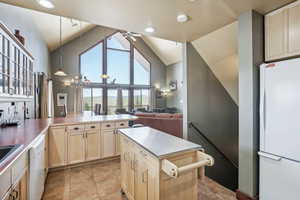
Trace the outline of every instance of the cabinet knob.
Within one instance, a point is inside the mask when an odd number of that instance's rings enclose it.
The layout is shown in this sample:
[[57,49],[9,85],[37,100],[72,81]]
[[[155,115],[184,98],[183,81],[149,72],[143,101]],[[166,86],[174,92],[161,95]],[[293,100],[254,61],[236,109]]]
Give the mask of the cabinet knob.
[[106,125],[106,127],[110,127],[112,125],[107,124],[109,125]]
[[79,130],[79,128],[77,127],[75,127],[74,130]]
[[97,128],[95,126],[91,126],[92,129]]

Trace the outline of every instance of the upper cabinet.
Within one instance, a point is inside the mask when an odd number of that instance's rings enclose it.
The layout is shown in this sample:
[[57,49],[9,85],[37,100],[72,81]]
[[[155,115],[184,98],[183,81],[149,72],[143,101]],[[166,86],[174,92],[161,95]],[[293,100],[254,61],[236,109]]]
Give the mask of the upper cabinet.
[[6,98],[13,97],[28,98],[33,96],[34,89],[33,88],[33,64],[34,58],[7,28],[0,21],[0,101],[2,97]]
[[295,56],[300,56],[300,3],[298,0],[297,2],[275,11],[265,16],[265,49],[266,61],[270,61],[275,60],[282,59]]

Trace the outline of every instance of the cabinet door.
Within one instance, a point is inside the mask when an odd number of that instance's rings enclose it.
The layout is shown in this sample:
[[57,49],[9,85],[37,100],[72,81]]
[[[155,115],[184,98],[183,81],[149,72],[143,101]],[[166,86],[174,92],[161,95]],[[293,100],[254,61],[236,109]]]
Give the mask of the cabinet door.
[[299,55],[300,53],[300,39],[299,41],[300,35],[300,5],[297,5],[297,6],[290,8],[288,12],[289,16],[289,52],[290,56],[297,55]]
[[85,160],[85,136],[84,132],[78,132],[74,133],[70,132],[69,134],[68,145],[68,163],[71,164],[82,162]]
[[135,199],[137,200],[137,198],[135,198],[135,154],[131,150],[128,152],[129,162],[127,162],[127,184],[127,196],[129,200],[133,200]]
[[267,61],[281,58],[287,55],[287,51],[288,43],[287,39],[288,33],[288,23],[287,10],[280,10],[282,11],[277,11],[266,16],[265,19],[265,28],[266,34],[265,32],[266,44],[266,53],[265,51]]
[[116,137],[115,140],[116,138],[115,152],[116,155],[120,155],[120,135],[117,131],[115,137]]
[[140,156],[137,156],[135,163],[135,190],[134,188],[135,195],[135,199],[140,200],[147,200],[148,198],[148,171],[147,164],[144,159]]
[[101,131],[97,130],[86,131],[86,160],[92,160],[99,159],[100,157],[100,132]]
[[129,170],[128,167],[128,162],[130,162],[129,157],[128,149],[125,141],[123,137],[120,137],[121,151],[121,182],[121,186],[124,192],[127,193],[127,178],[128,180],[127,173],[128,175],[127,171]]
[[60,127],[58,128],[51,128],[49,134],[49,158],[49,167],[55,167],[62,166],[66,164],[67,150],[67,138],[65,127]]
[[104,130],[102,133],[102,157],[104,158],[108,157],[115,156],[115,134],[114,130]]

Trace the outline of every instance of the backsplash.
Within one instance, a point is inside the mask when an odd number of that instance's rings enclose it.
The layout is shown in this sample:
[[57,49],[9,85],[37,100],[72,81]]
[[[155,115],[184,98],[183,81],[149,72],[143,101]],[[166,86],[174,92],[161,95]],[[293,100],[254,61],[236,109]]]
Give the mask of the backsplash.
[[15,114],[15,118],[22,121],[24,120],[24,116],[25,108],[26,106],[28,108],[28,112],[27,117],[33,118],[34,116],[34,115],[31,108],[33,107],[31,102],[2,102],[4,103],[0,103],[0,110],[4,110],[3,115],[1,119],[10,119],[14,117]]

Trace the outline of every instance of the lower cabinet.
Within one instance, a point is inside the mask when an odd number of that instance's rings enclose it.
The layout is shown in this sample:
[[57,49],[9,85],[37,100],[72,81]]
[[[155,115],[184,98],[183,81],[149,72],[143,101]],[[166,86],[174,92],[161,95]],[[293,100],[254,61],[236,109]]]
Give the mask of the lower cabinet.
[[103,158],[115,156],[116,154],[116,145],[115,147],[116,141],[116,137],[115,130],[113,129],[111,130],[103,130],[102,133],[102,156]]
[[147,163],[141,156],[137,155],[136,156],[140,158],[136,158],[135,163],[135,199],[142,200],[148,200],[148,168]]
[[[10,167],[3,172],[0,176],[0,199],[3,200],[27,200],[28,195],[27,190],[28,192],[28,167],[27,169],[28,163],[28,159],[27,152],[20,156],[20,158],[15,161],[14,162],[11,167]],[[18,178],[13,178],[16,176],[12,175],[16,172],[18,172]],[[23,158],[25,158],[24,162],[23,163]]]
[[64,126],[60,126],[62,127],[51,127],[49,133],[48,140],[49,146],[48,163],[49,168],[63,166],[67,164],[67,133]]
[[53,168],[63,166],[70,164],[82,163],[83,162],[112,157],[120,155],[120,139],[116,129],[128,127],[128,121],[120,121],[118,122],[88,123],[88,124],[81,123],[73,125],[61,126],[56,126],[50,127],[48,138],[48,164],[49,168]]
[[86,131],[86,160],[92,160],[99,159],[100,157],[100,132],[101,131],[97,130]]
[[85,161],[85,133],[83,132],[76,132],[74,133],[70,132],[68,138],[68,163],[71,164],[79,163]]
[[155,175],[155,172],[151,166],[151,164],[145,157],[146,155],[141,152],[133,146],[133,144],[123,137],[120,137],[121,151],[121,182],[122,188],[126,195],[129,200],[155,200],[155,182],[157,179]]

